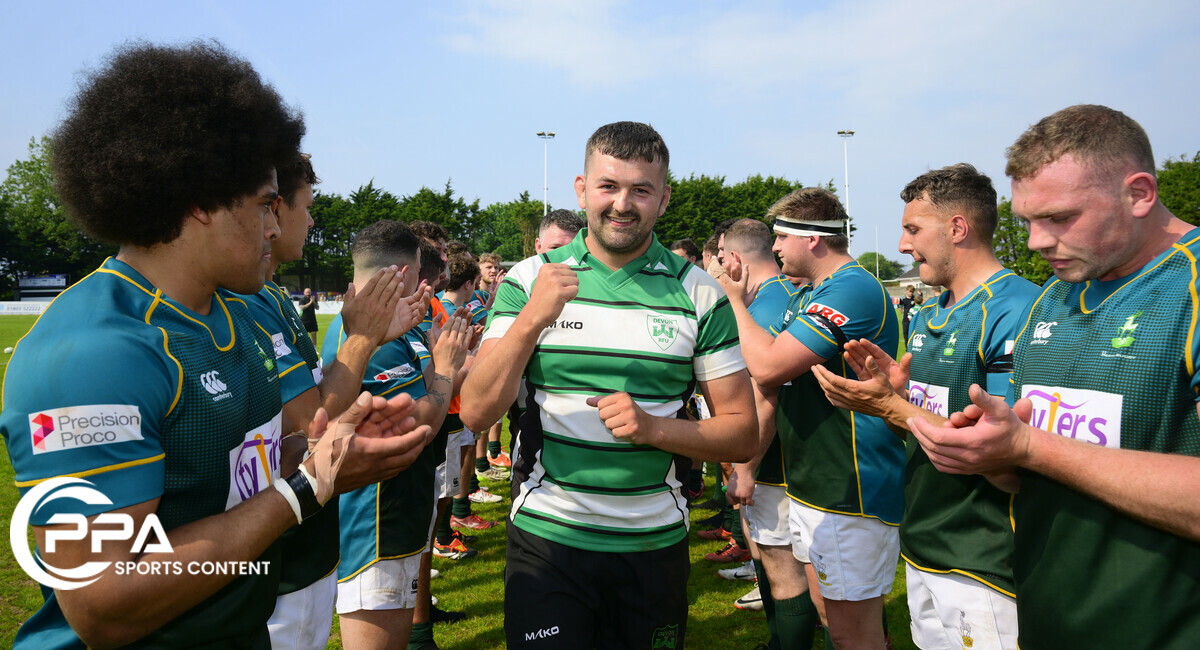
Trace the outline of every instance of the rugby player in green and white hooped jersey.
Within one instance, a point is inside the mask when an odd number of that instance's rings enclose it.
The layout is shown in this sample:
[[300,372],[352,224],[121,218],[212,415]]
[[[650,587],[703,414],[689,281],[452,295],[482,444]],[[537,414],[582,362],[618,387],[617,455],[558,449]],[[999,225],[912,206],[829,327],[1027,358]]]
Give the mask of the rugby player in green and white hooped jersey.
[[[653,236],[652,227],[669,200],[667,147],[656,131],[645,123],[621,122],[600,127],[587,142],[584,172],[574,181],[580,207],[587,211],[588,225],[569,245],[517,264],[501,284],[483,344],[463,390],[463,422],[469,427],[486,427],[496,421],[515,398],[523,374],[530,387],[529,405],[514,452],[514,498],[506,568],[505,621],[508,646],[515,649],[546,640],[559,647],[683,647],[687,620],[687,505],[680,488],[687,469],[680,457],[742,462],[753,454],[755,417],[750,384],[738,351],[736,328],[720,288],[700,269],[666,250]],[[711,404],[714,417],[697,422],[682,418],[683,403],[699,385]]]
[[[343,642],[347,648],[400,648],[408,644],[416,600],[421,555],[427,546],[434,505],[434,477],[440,441],[435,437],[409,468],[392,478],[342,495],[339,500],[341,561],[338,565],[338,592],[337,605]],[[434,362],[423,373],[418,351],[404,336],[386,343],[374,351],[362,387],[380,398],[406,392],[415,399],[414,418],[437,431],[446,415],[456,374],[466,360],[469,324],[457,315],[450,318],[432,352]],[[420,259],[419,238],[405,223],[382,219],[357,233],[351,249],[356,285],[367,283],[381,268],[402,267],[407,294],[415,293]],[[323,346],[323,356],[334,357],[346,338],[338,315],[331,324]]]
[[[899,194],[905,203],[899,251],[913,255],[926,285],[947,287],[937,302],[923,307],[910,323],[909,354],[897,365],[890,355],[866,341],[848,342],[845,358],[862,380],[840,378],[822,368],[814,370],[832,404],[881,417],[900,435],[907,433],[906,419],[917,413],[938,422],[969,404],[969,386],[980,383],[997,395],[1008,395],[1014,342],[1039,288],[1002,267],[992,251],[992,239],[998,219],[996,193],[989,178],[966,163],[922,173]],[[906,446],[905,514],[900,529],[901,553],[905,560],[912,636],[921,648],[1012,648],[1016,646],[1017,623],[1012,571],[1012,533],[1010,519],[1010,495],[978,476],[953,476],[937,472],[915,439]]]
[[[270,243],[279,233],[272,209],[277,193],[275,167],[295,156],[304,126],[248,64],[213,43],[167,48],[142,44],[122,47],[84,82],[54,140],[56,186],[71,215],[91,236],[120,244],[118,256],[58,298],[19,345],[8,369],[23,379],[8,383],[0,426],[21,488],[44,489],[70,477],[92,484],[104,499],[87,504],[71,498],[45,500],[32,521],[41,559],[50,568],[107,567],[85,584],[54,582],[43,607],[20,631],[15,645],[31,648],[101,646],[269,646],[266,620],[274,606],[278,572],[216,570],[278,559],[270,545],[289,527],[318,511],[337,489],[348,489],[408,465],[429,429],[399,430],[411,402],[361,399],[334,425],[319,413],[313,431],[322,440],[293,475],[278,472],[300,458],[280,450],[281,407],[277,373],[268,342],[228,290],[251,294],[261,289],[270,263]],[[56,512],[124,517],[133,530],[160,520],[167,533],[156,549],[134,547],[133,540],[75,537],[48,544],[49,517]],[[119,380],[81,381],[99,369],[128,369]],[[111,414],[120,428],[94,433],[95,417]],[[345,438],[357,428],[362,435],[349,447]]]
[[1058,112],[1033,125],[1009,148],[1007,173],[1013,180],[1013,211],[1029,224],[1029,247],[1040,252],[1056,273],[1036,302],[1015,347],[1014,393],[1021,397],[1013,408],[973,386],[971,405],[951,416],[951,426],[936,426],[919,418],[910,418],[909,426],[938,469],[952,473],[987,474],[1006,487],[1019,487],[1014,506],[1014,565],[1021,648],[1105,647],[1195,649],[1200,632],[1200,435],[1198,412],[1197,257],[1200,253],[1200,231],[1172,215],[1158,199],[1154,157],[1145,131],[1126,115],[1102,106],[1074,106]]
[[727,276],[720,278],[736,314],[744,358],[755,381],[764,388],[780,387],[775,424],[784,455],[794,556],[803,564],[807,580],[794,594],[776,595],[777,628],[784,631],[780,619],[789,612],[799,618],[804,591],[808,591],[836,644],[879,647],[884,644],[882,597],[891,590],[899,548],[896,527],[901,519],[903,446],[879,419],[834,407],[824,396],[810,369],[823,363],[840,374],[853,374],[839,358],[843,342],[866,336],[887,350],[898,346],[898,324],[895,311],[881,284],[847,254],[846,213],[833,193],[817,188],[804,188],[781,198],[766,213],[775,219],[776,250],[786,275],[814,278],[813,283],[796,294],[780,322],[771,328],[781,333],[776,337],[756,324],[742,302],[743,290]]

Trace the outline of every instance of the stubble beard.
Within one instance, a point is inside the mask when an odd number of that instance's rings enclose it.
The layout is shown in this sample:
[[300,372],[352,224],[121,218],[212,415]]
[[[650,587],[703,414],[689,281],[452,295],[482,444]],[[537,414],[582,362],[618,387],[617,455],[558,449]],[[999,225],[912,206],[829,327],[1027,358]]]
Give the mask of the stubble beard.
[[[636,212],[617,213],[611,210],[600,215],[596,230],[597,240],[602,247],[611,253],[624,254],[636,250],[647,242],[648,238],[652,236],[652,229],[642,228],[643,218]],[[635,220],[631,225],[619,230],[610,226],[605,220],[615,216],[625,218],[631,218]]]

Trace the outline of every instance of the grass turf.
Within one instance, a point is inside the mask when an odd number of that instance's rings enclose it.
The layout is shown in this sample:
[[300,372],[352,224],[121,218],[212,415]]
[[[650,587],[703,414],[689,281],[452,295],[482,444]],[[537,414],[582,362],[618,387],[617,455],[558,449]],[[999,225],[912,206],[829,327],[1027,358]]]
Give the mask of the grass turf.
[[[496,504],[472,504],[473,511],[482,517],[501,522],[493,529],[476,531],[478,556],[464,561],[433,559],[442,576],[432,582],[432,591],[439,599],[441,609],[463,611],[470,617],[456,624],[435,626],[435,637],[441,648],[504,648],[503,618],[504,522],[509,500]],[[688,586],[689,610],[687,645],[693,648],[751,648],[767,639],[765,616],[760,612],[736,610],[731,603],[753,587],[751,582],[722,580],[715,569],[728,567],[705,561],[702,555],[720,548],[724,543],[699,540],[695,535],[696,525],[689,537],[692,568]],[[19,626],[41,606],[42,598],[38,585],[18,567],[8,544],[0,547],[0,647],[10,647]],[[886,599],[893,647],[898,650],[914,649],[909,632],[905,585],[902,570],[898,565],[895,586]],[[13,471],[6,454],[0,464],[0,530],[6,530],[18,498]],[[35,322],[35,316],[4,316],[0,318],[0,349],[13,346]],[[319,315],[318,350],[333,316]],[[329,648],[342,648],[335,619]],[[692,522],[711,516],[711,511],[692,510]],[[484,482],[502,495],[507,483]],[[510,449],[507,424],[503,434],[504,447]],[[6,369],[9,355],[0,356],[0,368]],[[709,478],[706,493],[711,494],[714,481]],[[823,641],[818,637],[817,648],[823,648]],[[6,377],[6,381],[18,381],[22,378]]]

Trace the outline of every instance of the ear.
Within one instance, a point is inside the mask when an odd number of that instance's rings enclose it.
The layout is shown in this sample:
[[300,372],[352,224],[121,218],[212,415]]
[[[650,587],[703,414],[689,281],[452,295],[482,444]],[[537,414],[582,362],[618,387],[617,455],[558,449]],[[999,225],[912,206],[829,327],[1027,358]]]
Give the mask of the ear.
[[948,233],[953,244],[958,244],[964,241],[968,236],[970,229],[969,223],[963,215],[955,214],[948,220],[947,225]]
[[671,195],[671,188],[669,185],[665,185],[662,199],[658,208],[656,216],[661,217],[665,211]]
[[1124,186],[1130,198],[1131,204],[1131,211],[1134,217],[1146,217],[1158,201],[1157,190],[1157,182],[1154,176],[1145,172],[1139,172],[1127,176],[1124,182]]
[[194,206],[188,211],[187,216],[200,222],[201,224],[208,225],[212,223],[212,215],[198,206]]
[[574,186],[577,196],[578,205],[580,209],[586,209],[586,202],[585,195],[586,183],[584,175],[578,175],[574,182]]

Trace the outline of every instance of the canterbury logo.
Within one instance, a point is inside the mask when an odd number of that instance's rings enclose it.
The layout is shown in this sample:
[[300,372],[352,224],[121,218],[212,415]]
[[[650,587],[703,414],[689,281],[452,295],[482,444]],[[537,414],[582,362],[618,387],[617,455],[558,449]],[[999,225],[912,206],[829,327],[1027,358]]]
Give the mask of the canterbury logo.
[[1046,339],[1051,337],[1052,333],[1050,328],[1059,324],[1056,322],[1038,322],[1035,327],[1035,331],[1033,335],[1034,339]]
[[218,371],[211,371],[201,375],[200,380],[205,390],[211,394],[216,395],[227,390],[227,385],[218,378]]

